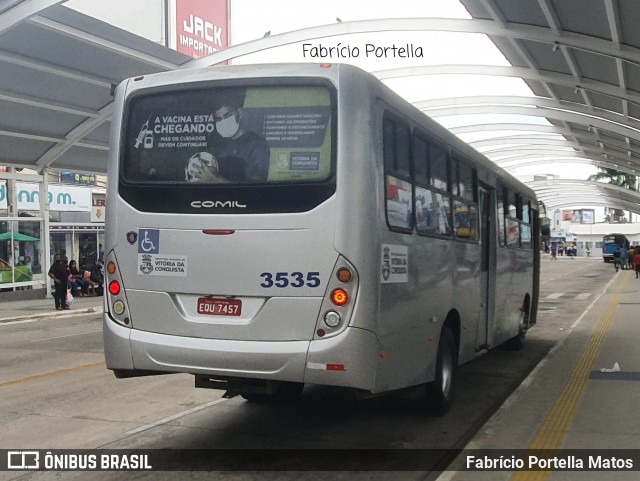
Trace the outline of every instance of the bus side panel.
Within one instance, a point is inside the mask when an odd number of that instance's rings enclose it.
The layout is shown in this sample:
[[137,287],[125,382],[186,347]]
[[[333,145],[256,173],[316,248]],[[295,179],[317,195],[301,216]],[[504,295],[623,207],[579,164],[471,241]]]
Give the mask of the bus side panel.
[[452,287],[453,293],[452,306],[458,314],[460,319],[460,327],[459,364],[465,363],[474,359],[481,344],[484,344],[484,340],[478,340],[479,328],[480,323],[487,324],[484,304],[485,300],[485,293],[480,291],[487,288],[487,283],[480,281],[481,276],[487,274],[481,272],[481,247],[479,243],[475,242],[454,241],[455,255],[451,262],[456,274],[455,283]]
[[376,103],[375,91],[360,78],[345,78],[341,76],[338,103],[341,132],[346,132],[346,136],[338,145],[338,169],[337,202],[334,210],[336,226],[334,242],[335,249],[351,262],[358,272],[360,282],[356,308],[349,325],[354,327],[376,331],[377,327],[379,292],[379,254],[377,247],[380,241],[380,230],[378,206],[380,201],[378,165],[381,161],[376,149],[377,133],[377,122],[372,108]]
[[498,251],[497,264],[498,279],[496,287],[496,323],[493,346],[497,346],[517,335],[519,319],[524,300],[526,295],[533,296],[533,266],[531,260],[534,254],[529,250],[524,250],[513,248],[500,247]]
[[[452,244],[444,240],[391,231],[388,226],[385,211],[385,180],[383,164],[382,120],[387,106],[382,102],[377,102],[376,123],[372,136],[372,141],[378,161],[376,165],[376,178],[373,186],[378,193],[375,224],[379,234],[379,242],[373,247],[373,251],[379,294],[378,335],[380,346],[380,353],[376,383],[376,391],[396,389],[426,382],[434,371],[435,356],[440,328],[451,302],[451,285],[455,274],[449,263],[454,255]],[[387,264],[403,257],[406,252],[407,274],[385,278],[383,271]],[[437,311],[431,311],[433,304],[437,304]]]

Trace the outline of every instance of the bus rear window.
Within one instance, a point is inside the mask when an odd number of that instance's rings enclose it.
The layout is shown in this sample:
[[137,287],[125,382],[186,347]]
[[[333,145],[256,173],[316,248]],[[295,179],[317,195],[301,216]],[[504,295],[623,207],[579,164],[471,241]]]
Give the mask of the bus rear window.
[[257,87],[228,87],[218,88],[210,84],[205,87],[201,86],[133,95],[126,107],[121,174],[125,182],[141,183],[216,184],[257,184],[314,182],[328,179],[332,170],[332,102],[329,89],[317,86]]

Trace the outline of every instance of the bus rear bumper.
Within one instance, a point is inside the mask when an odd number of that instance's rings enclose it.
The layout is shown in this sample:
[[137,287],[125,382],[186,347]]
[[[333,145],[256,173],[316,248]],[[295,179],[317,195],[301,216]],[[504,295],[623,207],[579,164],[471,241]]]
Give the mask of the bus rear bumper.
[[105,315],[103,334],[107,368],[117,371],[125,370],[188,373],[236,377],[253,377],[286,381],[300,382],[304,375],[304,365],[309,341],[267,342],[225,340],[184,337],[149,332],[123,327],[113,322]]
[[305,341],[245,341],[193,338],[154,333],[126,328],[114,322],[105,313],[103,333],[107,368],[119,373],[119,377],[130,377],[145,373],[186,373],[225,377],[251,378],[348,387],[372,391],[375,377],[376,353],[376,335],[366,330],[349,328],[340,335],[325,340]]

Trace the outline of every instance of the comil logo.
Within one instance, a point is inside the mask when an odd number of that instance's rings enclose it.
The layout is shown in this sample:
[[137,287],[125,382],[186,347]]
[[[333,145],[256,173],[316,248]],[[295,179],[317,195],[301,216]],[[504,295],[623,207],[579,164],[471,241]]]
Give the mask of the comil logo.
[[7,451],[7,469],[12,470],[39,469],[40,465],[39,459],[40,455],[38,451]]
[[246,208],[246,205],[242,204],[235,200],[219,201],[207,200],[202,201],[193,201],[190,205],[194,208]]

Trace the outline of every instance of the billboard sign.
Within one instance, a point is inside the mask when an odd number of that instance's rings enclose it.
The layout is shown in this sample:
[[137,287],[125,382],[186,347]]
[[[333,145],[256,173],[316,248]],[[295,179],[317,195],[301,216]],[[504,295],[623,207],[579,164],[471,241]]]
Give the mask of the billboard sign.
[[[48,201],[51,211],[82,212],[91,212],[91,188],[52,184],[48,186]],[[39,188],[38,184],[30,183],[16,182],[16,186],[17,206],[19,210],[40,211]],[[8,204],[7,195],[8,195],[6,182],[0,182],[0,209],[6,209]]]
[[175,47],[177,51],[196,58],[204,57],[222,50],[228,46],[228,0],[175,0]]
[[595,210],[591,209],[582,209],[578,210],[562,210],[562,221],[568,221],[573,223],[588,224],[593,224],[595,221]]
[[95,174],[91,173],[82,173],[67,171],[61,171],[59,175],[61,183],[69,184],[96,185],[96,178]]

